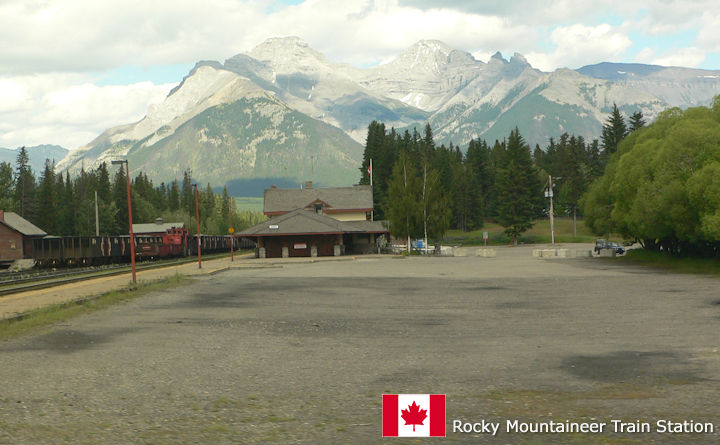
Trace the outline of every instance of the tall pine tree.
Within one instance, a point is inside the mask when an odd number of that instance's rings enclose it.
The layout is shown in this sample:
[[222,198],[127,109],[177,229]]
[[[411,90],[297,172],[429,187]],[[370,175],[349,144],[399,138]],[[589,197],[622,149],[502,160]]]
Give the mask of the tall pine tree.
[[511,238],[513,244],[517,244],[517,240],[520,234],[531,228],[538,212],[538,197],[541,197],[541,184],[530,154],[530,149],[520,134],[517,127],[510,133],[507,143],[507,148],[503,160],[503,164],[498,170],[497,186],[496,221],[505,228],[506,235]]
[[603,155],[606,161],[611,155],[617,151],[619,143],[627,136],[628,132],[624,119],[616,104],[614,102],[612,111],[603,127],[601,136],[601,140],[603,151]]

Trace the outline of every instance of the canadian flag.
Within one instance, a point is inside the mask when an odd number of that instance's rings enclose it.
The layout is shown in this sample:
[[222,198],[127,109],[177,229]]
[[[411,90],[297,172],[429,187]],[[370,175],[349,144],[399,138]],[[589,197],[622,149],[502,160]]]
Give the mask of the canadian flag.
[[445,394],[383,394],[383,420],[382,437],[446,437],[445,407]]

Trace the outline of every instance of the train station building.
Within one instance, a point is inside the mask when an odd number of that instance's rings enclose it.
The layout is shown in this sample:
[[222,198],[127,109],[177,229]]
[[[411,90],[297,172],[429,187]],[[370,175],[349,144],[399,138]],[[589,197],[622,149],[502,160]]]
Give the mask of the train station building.
[[273,187],[264,191],[264,214],[272,218],[243,231],[237,235],[255,240],[257,245],[257,256],[263,258],[329,256],[375,252],[377,239],[382,236],[389,239],[389,231],[384,221],[373,221],[373,204],[372,187],[364,185],[347,187],[317,188],[306,182],[301,189],[282,189]]

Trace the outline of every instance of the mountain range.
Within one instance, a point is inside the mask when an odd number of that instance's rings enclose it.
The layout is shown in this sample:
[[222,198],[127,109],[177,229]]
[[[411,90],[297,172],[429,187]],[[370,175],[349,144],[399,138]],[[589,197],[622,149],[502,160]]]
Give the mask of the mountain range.
[[[56,163],[63,159],[69,152],[66,148],[56,145],[39,145],[26,148],[29,160],[28,164],[34,172],[36,177],[39,177],[45,167],[45,160],[48,159]],[[19,153],[19,149],[14,149],[0,148],[0,162],[7,162],[11,164],[14,170],[16,167],[16,161]]]
[[271,38],[247,53],[235,55],[224,62],[200,61],[162,103],[150,107],[145,117],[137,122],[108,129],[86,146],[71,152],[58,165],[58,169],[78,170],[83,163],[87,168],[118,156],[127,156],[133,170],[142,170],[158,182],[178,178],[188,168],[197,181],[221,185],[240,179],[282,178],[297,182],[311,180],[324,185],[345,185],[357,183],[367,125],[374,119],[400,130],[431,124],[437,144],[450,142],[463,147],[473,138],[503,139],[516,125],[529,144],[545,146],[550,138],[568,132],[590,139],[599,137],[602,125],[615,103],[626,116],[640,110],[649,122],[666,108],[706,105],[720,92],[720,71],[635,64],[601,63],[574,70],[562,68],[549,73],[534,69],[522,55],[515,53],[508,61],[498,51],[487,63],[477,60],[467,52],[456,50],[439,41],[419,41],[389,63],[363,69],[331,61],[297,37]]

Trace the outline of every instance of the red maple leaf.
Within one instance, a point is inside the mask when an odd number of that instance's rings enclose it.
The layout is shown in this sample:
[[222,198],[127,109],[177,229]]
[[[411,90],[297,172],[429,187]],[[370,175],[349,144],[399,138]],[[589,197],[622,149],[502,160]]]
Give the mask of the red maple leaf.
[[413,432],[415,432],[415,425],[423,425],[423,421],[427,418],[427,410],[423,409],[421,410],[419,405],[417,405],[414,400],[412,404],[408,406],[409,410],[405,409],[401,410],[401,416],[405,421],[405,425],[413,425]]

